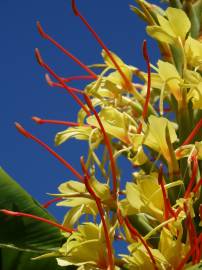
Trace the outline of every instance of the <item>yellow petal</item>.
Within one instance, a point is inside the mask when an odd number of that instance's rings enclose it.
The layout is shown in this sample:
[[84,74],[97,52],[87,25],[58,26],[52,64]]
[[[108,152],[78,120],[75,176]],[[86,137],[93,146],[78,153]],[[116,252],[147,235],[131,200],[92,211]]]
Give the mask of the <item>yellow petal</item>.
[[173,37],[174,36],[169,35],[162,27],[158,26],[154,25],[156,26],[148,26],[147,25],[146,30],[148,34],[149,35],[154,38],[161,42],[164,42],[170,44],[174,44],[175,40]]
[[188,17],[184,11],[180,9],[170,7],[166,10],[166,14],[168,18],[170,24],[172,28],[176,35],[177,36],[181,38],[184,41],[187,34],[190,29],[191,25],[190,21]]

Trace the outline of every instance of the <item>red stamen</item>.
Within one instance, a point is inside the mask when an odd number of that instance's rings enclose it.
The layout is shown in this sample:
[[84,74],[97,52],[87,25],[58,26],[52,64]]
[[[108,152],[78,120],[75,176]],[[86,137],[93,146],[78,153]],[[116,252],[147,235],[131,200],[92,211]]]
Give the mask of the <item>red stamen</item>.
[[[52,81],[49,75],[50,74],[45,74],[45,79],[49,86],[52,87],[57,87],[62,88],[64,89],[63,85],[59,84],[61,83],[54,82]],[[68,86],[68,88],[72,90],[72,91],[76,93],[83,94],[83,91],[76,88],[75,88]]]
[[139,124],[137,128],[137,134],[141,134],[142,130],[142,122],[139,122]]
[[10,211],[11,210],[1,209],[0,212],[1,212],[7,215],[14,216],[26,217],[34,219],[51,225],[60,229],[64,231],[69,233],[73,233],[75,230],[76,232],[76,230],[69,228],[67,228],[57,223],[47,219],[41,217],[26,213]]
[[198,164],[198,160],[196,155],[194,155],[193,157],[192,155],[193,166],[191,179],[190,180],[185,193],[184,198],[188,198],[188,196],[189,196],[193,185],[197,175]]
[[66,160],[59,155],[47,145],[39,139],[24,129],[19,123],[15,123],[15,125],[17,129],[20,133],[26,137],[31,139],[36,142],[44,148],[49,152],[56,158],[67,168],[82,182],[83,182],[83,178],[82,175],[77,172]]
[[147,73],[148,77],[147,88],[147,93],[145,103],[143,109],[143,111],[142,116],[144,120],[147,116],[148,112],[148,107],[150,98],[151,88],[151,75],[150,60],[147,49],[147,44],[146,40],[144,40],[143,45],[143,55],[147,65]]
[[44,32],[39,22],[37,22],[37,28],[40,34],[43,38],[48,40],[63,52],[63,53],[69,57],[74,61],[81,67],[86,71],[95,79],[97,79],[97,75],[87,66],[83,63],[77,58],[68,51],[57,42],[54,39]]
[[[189,259],[195,251],[196,247],[195,245],[193,246],[192,246],[190,250],[188,252],[184,258],[177,267],[176,270],[181,270],[185,267],[184,266]],[[197,245],[200,245],[202,241],[202,235],[201,233],[197,239]]]
[[47,208],[52,204],[56,202],[60,201],[63,199],[61,197],[57,197],[57,198],[52,199],[43,204],[43,208]]
[[202,177],[195,186],[192,191],[192,192],[197,193],[199,189],[202,184]]
[[161,187],[164,203],[164,216],[165,220],[168,220],[169,216],[169,211],[168,200],[166,191],[163,181],[163,166],[164,165],[160,164],[158,178],[158,183]]
[[51,74],[54,78],[60,82],[60,83],[64,88],[74,99],[83,109],[87,114],[88,115],[90,115],[89,111],[88,111],[83,103],[74,93],[71,89],[71,88],[67,86],[59,76],[44,62],[40,54],[38,49],[35,49],[35,53],[38,63]]
[[[59,83],[55,82],[52,81],[49,75],[50,74],[45,74],[45,79],[49,86],[52,87],[57,87],[62,88],[64,89],[63,85]],[[72,87],[68,86],[69,89],[76,93],[81,94],[83,95],[84,93],[84,91],[76,88],[74,87]],[[62,80],[65,82],[65,81],[63,78]]]
[[197,243],[197,236],[194,224],[186,203],[184,203],[184,210],[187,216],[187,226],[189,234],[190,245],[191,247],[194,246],[196,251],[197,252],[192,255],[192,262],[195,263],[198,259],[200,252],[199,247]]
[[183,145],[189,144],[193,139],[196,135],[202,126],[202,119],[200,119],[198,123],[197,123],[195,127],[192,131],[188,137],[182,144]]
[[114,260],[113,255],[112,246],[105,218],[104,210],[103,210],[100,198],[98,197],[92,188],[89,183],[90,179],[90,176],[88,172],[84,162],[83,157],[80,158],[82,168],[84,175],[84,181],[86,188],[87,189],[89,193],[95,201],[102,221],[105,237],[108,254],[109,268],[109,270],[113,270],[115,269],[114,264]]
[[[144,40],[143,45],[143,55],[147,65],[148,82],[147,83],[147,92],[145,102],[143,108],[142,116],[143,120],[147,117],[148,111],[148,107],[150,98],[151,88],[151,74],[150,61],[147,49],[147,44],[146,40]],[[140,121],[137,131],[137,133],[140,134],[142,130],[142,124]]]
[[74,76],[66,78],[62,78],[63,80],[63,81],[67,83],[68,82],[80,80],[91,80],[95,78],[91,75],[87,76],[88,75],[81,75],[79,76]]
[[117,63],[113,56],[107,47],[98,35],[93,29],[87,21],[81,14],[78,10],[76,6],[76,4],[75,0],[72,0],[72,9],[75,15],[79,17],[89,30],[100,45],[104,50],[116,68],[117,70],[120,74],[125,82],[125,83],[129,90],[133,89],[132,83],[130,82],[120,67]]
[[117,197],[117,185],[116,172],[116,168],[115,161],[113,155],[113,153],[110,141],[108,136],[103,125],[99,116],[92,104],[90,98],[85,94],[84,93],[84,97],[87,104],[89,108],[94,114],[98,122],[103,135],[104,141],[106,145],[109,155],[110,162],[111,166],[112,175],[113,183],[113,193],[115,200]]
[[138,232],[130,223],[128,218],[126,217],[125,216],[124,220],[131,234],[132,235],[139,238],[139,239],[144,246],[147,251],[149,256],[151,260],[155,270],[158,270],[158,267],[157,267],[155,259],[148,245],[144,239]]
[[[32,120],[36,122],[38,124],[47,124],[45,123],[52,124],[56,124],[68,126],[73,127],[81,126],[81,125],[80,123],[66,121],[52,120],[46,119],[42,119],[38,117],[34,117],[36,116],[32,117]],[[83,126],[90,126],[88,125],[82,125]]]
[[167,204],[169,211],[169,212],[172,216],[173,217],[174,217],[176,221],[177,217],[177,214],[173,209],[170,202],[169,198],[167,198]]

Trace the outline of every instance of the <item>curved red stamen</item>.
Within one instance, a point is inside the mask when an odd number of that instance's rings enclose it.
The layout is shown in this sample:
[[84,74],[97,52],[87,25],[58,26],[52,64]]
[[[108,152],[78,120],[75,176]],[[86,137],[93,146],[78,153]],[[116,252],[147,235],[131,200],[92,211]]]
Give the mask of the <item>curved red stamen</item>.
[[148,113],[148,107],[150,98],[151,90],[151,76],[150,59],[148,53],[147,47],[147,43],[146,40],[144,40],[143,45],[143,55],[147,65],[147,73],[148,77],[147,86],[147,91],[145,103],[143,108],[143,112],[142,115],[143,119],[145,119]]
[[[151,74],[150,61],[147,49],[147,44],[146,40],[144,40],[143,45],[143,55],[147,65],[147,72],[148,76],[147,87],[147,92],[145,102],[143,108],[142,116],[143,120],[145,119],[148,113],[148,107],[150,98],[151,90]],[[140,121],[137,131],[137,133],[140,134],[142,130],[142,124]]]
[[52,199],[43,204],[43,208],[47,208],[52,204],[56,202],[60,201],[63,199],[61,197],[57,197],[57,198]]
[[63,47],[51,37],[47,34],[44,31],[41,26],[39,22],[37,22],[37,28],[40,34],[43,38],[48,40],[58,48],[66,55],[69,57],[81,67],[86,71],[95,79],[97,79],[97,75],[89,68],[77,58]]
[[164,165],[160,164],[158,178],[158,183],[161,187],[164,203],[164,217],[166,221],[169,217],[169,208],[167,195],[165,187],[163,181],[163,166]]
[[[55,82],[52,81],[49,75],[50,74],[45,74],[45,79],[47,83],[50,87],[56,87],[63,88],[64,90],[64,86],[62,84]],[[76,93],[81,94],[83,95],[84,93],[84,91],[80,90],[79,89],[68,86],[69,89]],[[62,77],[61,79],[65,82],[65,81]]]
[[7,215],[14,216],[25,217],[34,219],[51,225],[60,229],[64,231],[69,233],[73,233],[75,230],[76,232],[76,230],[69,228],[67,228],[63,226],[62,225],[47,219],[41,217],[26,213],[20,212],[16,212],[5,209],[1,209],[0,212],[1,212]]
[[107,47],[98,35],[93,29],[87,21],[81,14],[78,10],[76,6],[76,4],[75,0],[72,0],[72,9],[75,15],[79,17],[89,30],[97,41],[101,46],[104,50],[120,74],[129,90],[133,89],[132,83],[130,82],[124,73],[121,68],[117,63],[113,56]]
[[113,270],[115,269],[114,265],[114,261],[113,254],[112,246],[108,230],[107,225],[105,219],[104,211],[102,206],[100,198],[98,197],[92,188],[89,183],[90,179],[90,176],[88,172],[84,162],[83,157],[80,158],[82,159],[80,159],[83,172],[84,172],[84,181],[86,188],[87,189],[89,193],[95,201],[102,221],[105,237],[108,254],[109,268],[109,270]]
[[189,144],[193,139],[196,135],[202,126],[202,119],[200,119],[198,123],[197,123],[195,127],[192,131],[188,137],[182,144],[183,145]]
[[197,193],[199,189],[202,184],[202,177],[195,186],[192,191],[192,192]]
[[129,221],[129,220],[126,216],[124,219],[125,223],[129,230],[131,234],[132,235],[133,235],[138,238],[139,238],[139,239],[147,251],[150,258],[152,262],[153,266],[155,270],[158,270],[158,268],[154,257],[149,247],[144,239],[138,232],[131,224]]
[[67,86],[59,76],[44,62],[40,54],[38,49],[35,49],[35,53],[38,63],[51,74],[54,78],[60,82],[60,83],[64,88],[74,99],[82,108],[87,114],[88,115],[90,114],[89,111],[88,111],[83,103],[75,94],[71,89],[71,88]]
[[99,116],[92,104],[90,98],[85,94],[84,93],[84,97],[89,108],[92,111],[96,118],[102,132],[104,140],[105,143],[109,154],[110,164],[111,164],[111,168],[113,183],[113,193],[115,200],[117,197],[117,186],[116,171],[116,167],[115,162],[111,145],[109,138],[107,134]]
[[77,172],[66,160],[59,155],[47,145],[39,139],[24,129],[19,123],[15,123],[15,125],[17,129],[20,133],[26,137],[31,139],[36,142],[44,148],[49,152],[56,158],[67,168],[81,181],[83,182],[83,178],[82,175]]

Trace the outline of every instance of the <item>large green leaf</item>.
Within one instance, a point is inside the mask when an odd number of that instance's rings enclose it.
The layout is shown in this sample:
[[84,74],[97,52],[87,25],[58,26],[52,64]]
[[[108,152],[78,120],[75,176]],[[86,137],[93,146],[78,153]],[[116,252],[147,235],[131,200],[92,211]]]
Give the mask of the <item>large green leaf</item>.
[[[19,248],[23,250],[29,250],[35,252],[42,252],[54,249],[61,246],[61,244],[64,239],[59,229],[51,226],[51,225],[34,220],[29,218],[7,216],[0,212],[0,247],[13,246]],[[0,168],[0,209],[8,209],[10,210],[24,212],[42,217],[47,219],[54,220],[52,216],[44,209],[40,205],[37,201],[36,201],[18,184],[8,176],[2,168]]]
[[62,267],[58,266],[56,261],[54,258],[50,258],[39,260],[32,260],[30,259],[36,255],[35,253],[18,251],[13,249],[4,248],[0,250],[0,269],[3,270],[71,270],[76,269],[76,268],[72,266],[66,267]]

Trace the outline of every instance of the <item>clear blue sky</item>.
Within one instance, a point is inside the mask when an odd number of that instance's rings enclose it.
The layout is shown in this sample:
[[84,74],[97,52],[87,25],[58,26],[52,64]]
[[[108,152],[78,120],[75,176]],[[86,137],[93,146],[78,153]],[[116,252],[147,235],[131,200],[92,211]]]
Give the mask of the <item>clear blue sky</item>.
[[[40,37],[36,29],[36,21],[39,20],[46,31],[84,62],[88,64],[101,62],[100,52],[101,48],[78,18],[74,16],[71,10],[69,0],[21,0],[17,1],[9,0],[0,0],[0,31],[1,35],[0,52],[1,103],[0,110],[0,165],[30,193],[42,203],[49,199],[45,192],[57,192],[57,186],[62,182],[71,178],[71,174],[53,157],[33,142],[20,135],[16,130],[13,123],[18,120],[27,129],[54,148],[53,138],[56,132],[64,129],[63,127],[46,125],[40,126],[31,121],[31,117],[35,115],[44,118],[75,121],[78,106],[67,94],[64,90],[48,87],[44,79],[44,71],[37,63],[34,56],[34,48],[38,47],[46,61],[60,74],[67,77],[67,76],[86,74],[78,66],[55,48],[51,44]],[[133,0],[77,0],[79,8],[100,35],[110,49],[115,52],[129,64],[145,69],[145,65],[141,51],[141,45],[144,38],[148,39],[149,52],[153,63],[156,62],[158,53],[154,41],[148,38],[144,31],[145,24],[134,13],[129,10],[129,4],[134,4]],[[79,158],[83,151],[85,143],[73,140],[55,149],[80,171]],[[57,216],[60,216],[57,209]]]

